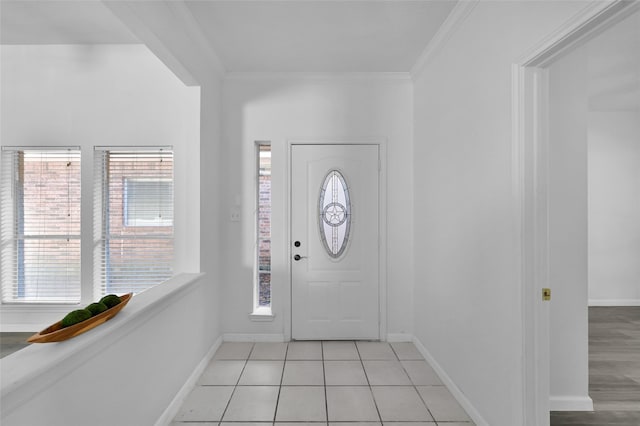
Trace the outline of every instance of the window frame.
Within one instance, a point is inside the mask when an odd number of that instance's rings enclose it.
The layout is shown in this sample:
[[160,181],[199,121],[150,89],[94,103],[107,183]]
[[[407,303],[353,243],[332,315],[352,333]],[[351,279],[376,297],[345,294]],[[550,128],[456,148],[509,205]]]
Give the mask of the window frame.
[[[255,321],[268,321],[272,320],[274,316],[272,312],[273,296],[272,269],[272,234],[271,230],[272,214],[272,178],[269,179],[269,192],[268,213],[263,212],[261,209],[261,177],[268,174],[263,174],[263,170],[261,164],[261,153],[266,152],[262,149],[268,146],[268,155],[271,159],[269,165],[268,176],[272,176],[272,145],[270,141],[255,141],[255,173],[254,182],[255,188],[254,192],[255,196],[255,232],[254,273],[253,296],[253,311],[250,315],[250,318]],[[269,275],[269,304],[261,304],[261,277],[265,275]],[[269,241],[268,267],[268,271],[261,270],[261,265],[264,261],[261,262],[261,243],[265,241]],[[268,236],[261,236],[261,221],[266,213],[268,214],[269,230]]]

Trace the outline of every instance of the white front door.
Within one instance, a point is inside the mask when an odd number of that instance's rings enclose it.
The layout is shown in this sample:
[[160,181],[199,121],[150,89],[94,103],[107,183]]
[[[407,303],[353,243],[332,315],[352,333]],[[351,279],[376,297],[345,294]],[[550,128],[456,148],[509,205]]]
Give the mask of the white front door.
[[291,145],[291,243],[292,301],[292,338],[319,340],[342,339],[379,339],[379,145]]

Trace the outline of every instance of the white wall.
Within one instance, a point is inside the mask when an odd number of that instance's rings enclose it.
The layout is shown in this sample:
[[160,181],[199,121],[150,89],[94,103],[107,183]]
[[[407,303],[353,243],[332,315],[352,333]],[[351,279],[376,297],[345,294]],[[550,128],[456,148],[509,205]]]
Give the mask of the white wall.
[[515,210],[512,182],[512,144],[511,65],[585,5],[579,2],[485,2],[481,1],[418,75],[415,83],[414,138],[415,279],[414,334],[459,391],[477,424],[508,426],[523,424],[523,383],[522,300],[516,254],[519,248],[514,220]]
[[636,11],[588,42],[589,109],[587,134],[588,138],[589,232],[589,304],[601,306],[640,305],[640,196],[640,12]]
[[553,63],[549,69],[549,193],[548,210],[549,232],[549,282],[552,292],[550,307],[550,393],[552,410],[569,409],[593,409],[588,394],[588,325],[587,188],[587,120],[588,96],[587,49],[583,46]]
[[[286,333],[284,319],[289,313],[288,244],[285,240],[287,233],[287,157],[286,145],[288,141],[346,142],[353,141],[383,141],[387,144],[388,222],[389,236],[387,244],[388,284],[388,332],[392,334],[410,334],[412,330],[412,249],[413,245],[412,222],[412,148],[411,144],[412,102],[412,86],[407,76],[367,76],[261,76],[232,76],[225,80],[224,97],[224,179],[227,191],[219,201],[225,208],[224,228],[225,262],[223,326],[226,333],[243,335],[261,333],[277,338]],[[273,311],[276,316],[273,322],[250,322],[248,315],[252,310],[252,297],[255,230],[254,207],[255,141],[272,141],[272,205],[272,283]],[[242,218],[240,222],[229,222],[230,208],[240,203]]]
[[589,195],[588,211],[589,219],[589,305],[640,305],[640,111],[595,111],[588,114],[588,173]]
[[[222,309],[223,304],[221,289],[221,284],[223,275],[224,243],[222,238],[226,215],[226,206],[219,201],[226,195],[224,175],[222,171],[224,163],[221,153],[221,101],[222,83],[215,73],[211,73],[208,77],[202,79],[200,117],[201,129],[199,153],[200,151],[199,166],[200,176],[199,180],[200,196],[200,222],[194,227],[200,229],[200,256],[199,260],[201,271],[206,273],[207,289],[206,301],[209,305],[209,319],[212,325],[209,336],[214,337],[222,335]],[[192,155],[192,161],[197,161]]]
[[[82,230],[92,230],[93,147],[115,145],[173,145],[175,154],[175,220],[176,272],[198,272],[200,268],[200,164],[198,160],[200,149],[200,88],[186,87],[145,47],[140,45],[44,45],[36,46],[2,45],[1,50],[1,144],[8,146],[81,146],[83,187]],[[48,308],[54,312],[11,315],[13,311],[4,305],[2,312],[3,330],[9,329],[12,324],[27,331],[34,331],[58,319],[61,314],[54,308]],[[91,231],[82,235],[83,262],[82,266],[83,298],[82,305],[91,301],[93,244]]]

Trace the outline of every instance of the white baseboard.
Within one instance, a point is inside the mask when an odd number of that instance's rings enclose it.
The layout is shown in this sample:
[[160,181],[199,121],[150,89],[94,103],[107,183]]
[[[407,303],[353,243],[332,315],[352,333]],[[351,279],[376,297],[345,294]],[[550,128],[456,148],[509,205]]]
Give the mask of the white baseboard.
[[223,335],[223,341],[226,342],[286,342],[283,334],[255,334],[233,333],[228,333]]
[[387,335],[387,342],[412,342],[413,340],[413,335],[405,333],[390,333],[388,334]]
[[604,307],[609,306],[607,307],[624,306],[640,306],[640,299],[589,299],[588,304],[589,306]]
[[456,386],[454,382],[436,361],[422,343],[415,337],[413,337],[413,342],[416,347],[433,369],[450,392],[477,426],[489,426],[489,424],[480,414],[460,389]]
[[550,404],[550,411],[593,411],[593,402],[590,397],[576,396],[550,396],[549,400]]
[[184,384],[156,422],[154,426],[168,426],[178,413],[184,402],[187,397],[196,385],[198,380],[208,365],[222,343],[223,339],[221,335],[213,344],[202,359],[198,364]]

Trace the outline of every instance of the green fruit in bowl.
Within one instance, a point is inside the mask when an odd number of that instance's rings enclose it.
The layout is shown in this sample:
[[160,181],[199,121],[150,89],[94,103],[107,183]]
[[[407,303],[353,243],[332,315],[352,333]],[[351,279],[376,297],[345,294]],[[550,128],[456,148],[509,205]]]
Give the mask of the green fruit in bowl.
[[106,304],[99,302],[95,302],[97,303],[92,303],[85,308],[86,309],[90,311],[92,315],[93,316],[97,315],[107,310],[108,308]]
[[121,301],[120,297],[114,294],[110,294],[105,296],[98,302],[102,303],[108,307],[106,308],[111,308],[117,305],[122,302]]
[[89,310],[85,309],[78,309],[80,310],[75,310],[67,314],[61,321],[61,327],[65,328],[70,326],[81,322],[91,318],[92,314]]

